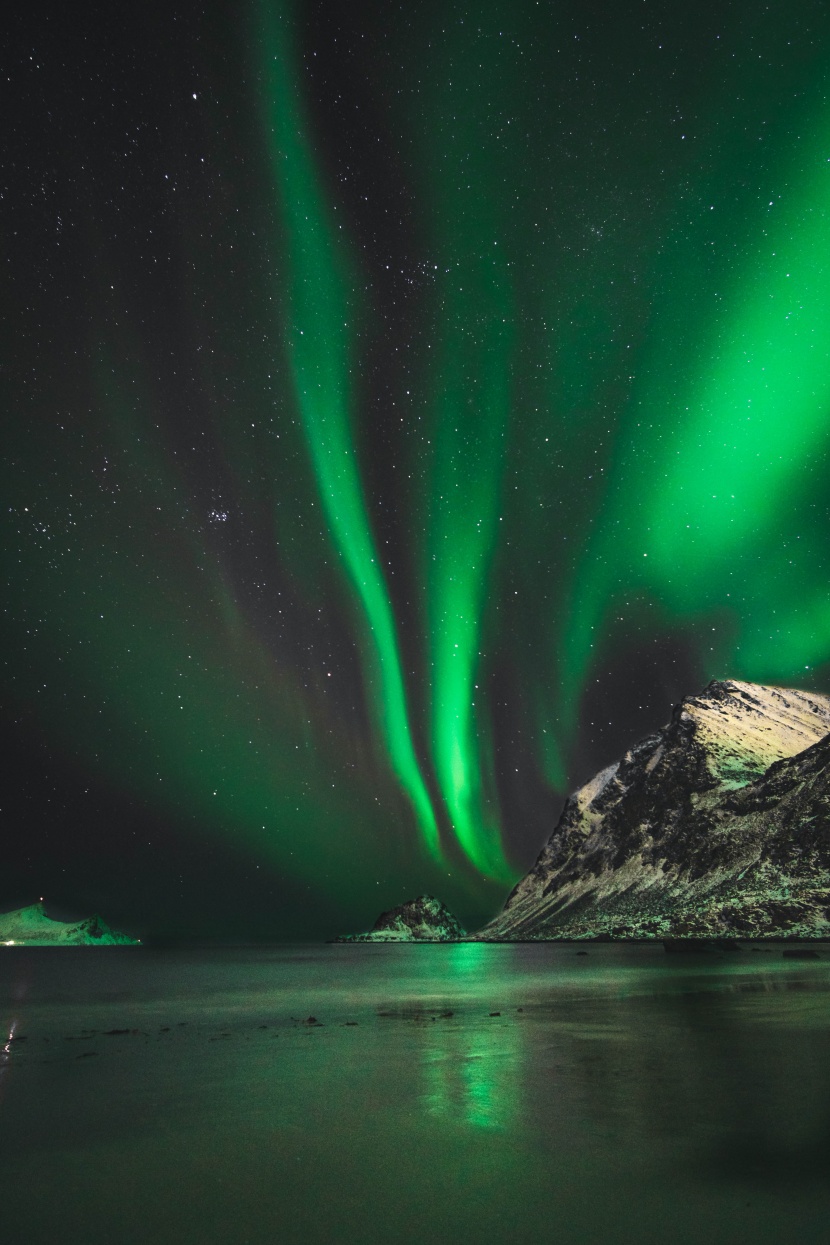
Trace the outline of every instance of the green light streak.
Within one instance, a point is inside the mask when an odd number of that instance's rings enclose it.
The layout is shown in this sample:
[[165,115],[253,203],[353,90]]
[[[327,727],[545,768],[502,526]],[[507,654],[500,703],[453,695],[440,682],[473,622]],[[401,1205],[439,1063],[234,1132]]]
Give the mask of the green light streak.
[[[729,674],[762,680],[802,680],[812,664],[826,660],[830,638],[825,589],[805,594],[804,586],[826,575],[826,542],[816,510],[816,462],[824,456],[830,427],[830,123],[824,115],[794,155],[790,151],[771,180],[787,187],[786,194],[754,205],[753,232],[742,243],[743,259],[730,276],[721,273],[707,285],[693,265],[673,275],[676,292],[665,298],[661,314],[681,338],[651,347],[646,373],[625,416],[612,488],[597,517],[596,532],[580,565],[574,605],[563,632],[561,700],[572,728],[582,687],[607,630],[607,619],[639,594],[652,601],[668,620],[679,619],[698,635],[703,677]],[[692,292],[714,308],[692,334],[679,334],[684,315],[680,299]]]
[[524,66],[511,37],[518,22],[502,3],[488,3],[477,11],[474,31],[458,20],[437,22],[422,49],[424,113],[413,128],[411,114],[401,118],[411,133],[428,222],[428,252],[435,283],[430,308],[429,370],[421,387],[421,406],[430,444],[419,467],[421,523],[426,515],[426,543],[420,551],[421,590],[429,651],[431,679],[430,736],[434,769],[458,844],[481,875],[509,883],[516,876],[505,857],[500,834],[501,813],[483,760],[481,741],[490,737],[486,698],[485,621],[500,593],[494,574],[500,538],[505,450],[513,406],[517,310],[504,186],[516,184],[523,172],[523,152],[506,143],[503,152],[492,143],[492,131],[502,129],[508,138]]
[[801,472],[830,429],[830,158],[830,125],[824,125],[801,157],[806,170],[782,199],[763,207],[763,236],[748,258],[746,270],[712,336],[726,338],[725,348],[715,349],[664,453],[648,510],[650,573],[680,607],[689,608],[700,595],[700,581],[776,521],[784,494],[791,498]]
[[285,235],[287,312],[287,346],[295,394],[330,531],[371,633],[364,645],[369,671],[367,680],[392,767],[412,803],[427,853],[438,862],[441,858],[437,824],[412,742],[394,618],[365,504],[350,424],[353,320],[356,313],[347,262],[324,198],[307,139],[286,14],[262,3],[258,44],[262,54],[264,128],[270,165]]
[[458,841],[468,857],[483,874],[506,881],[512,876],[500,849],[497,817],[485,813],[475,715],[476,679],[480,666],[481,627],[488,586],[487,578],[498,534],[501,463],[509,399],[509,357],[511,332],[507,324],[508,294],[503,274],[490,266],[465,278],[469,298],[493,310],[489,327],[473,348],[456,350],[439,370],[442,386],[438,402],[435,453],[433,463],[433,504],[429,548],[433,551],[427,572],[433,679],[433,743],[436,772]]

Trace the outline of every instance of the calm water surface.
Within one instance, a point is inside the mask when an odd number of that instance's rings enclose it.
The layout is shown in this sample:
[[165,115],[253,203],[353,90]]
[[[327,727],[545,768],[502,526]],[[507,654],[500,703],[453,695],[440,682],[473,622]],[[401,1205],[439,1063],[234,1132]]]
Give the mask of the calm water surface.
[[807,1245],[830,1240],[830,961],[784,961],[780,951],[712,957],[667,956],[661,948],[599,946],[580,956],[574,946],[455,946],[297,946],[250,950],[152,952],[144,949],[4,949],[0,958],[0,1016],[11,1039],[0,1050],[0,1239],[80,1245],[246,1245],[332,1242],[495,1243],[508,1241],[656,1245]]

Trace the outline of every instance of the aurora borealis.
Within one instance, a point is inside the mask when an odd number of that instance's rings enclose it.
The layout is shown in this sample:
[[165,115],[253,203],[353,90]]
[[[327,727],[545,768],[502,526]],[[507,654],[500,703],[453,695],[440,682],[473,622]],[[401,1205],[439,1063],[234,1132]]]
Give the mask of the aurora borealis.
[[251,2],[119,9],[83,4],[16,15],[1,90],[10,153],[5,170],[4,698],[12,776],[5,801],[8,907],[47,892],[59,904],[99,907],[109,920],[164,934],[222,928],[240,935],[335,934],[422,890],[437,894],[469,924],[489,916],[541,847],[566,792],[662,721],[678,698],[719,676],[830,689],[827,442],[830,412],[830,22],[824,5],[486,3],[482,5]]

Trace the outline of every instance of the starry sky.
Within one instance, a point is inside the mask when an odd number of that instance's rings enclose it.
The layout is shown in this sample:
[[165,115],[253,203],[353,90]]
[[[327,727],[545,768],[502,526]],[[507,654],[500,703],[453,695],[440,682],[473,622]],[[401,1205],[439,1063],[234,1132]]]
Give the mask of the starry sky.
[[378,0],[104,5],[22,6],[12,20],[2,64],[3,395],[3,864],[0,899],[6,908],[46,896],[55,915],[100,913],[145,938],[317,938],[368,925],[380,910],[424,891],[438,894],[471,928],[494,913],[550,833],[566,793],[666,719],[674,702],[718,676],[830,690],[830,482],[830,15],[824,3],[484,0]]

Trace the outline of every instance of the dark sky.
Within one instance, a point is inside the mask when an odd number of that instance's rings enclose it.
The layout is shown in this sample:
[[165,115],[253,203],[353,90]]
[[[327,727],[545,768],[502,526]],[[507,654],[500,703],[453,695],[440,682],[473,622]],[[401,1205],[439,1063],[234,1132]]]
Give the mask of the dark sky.
[[826,4],[524,3],[177,4],[28,6],[13,16],[2,63],[3,393],[3,699],[6,761],[0,903],[9,908],[45,895],[55,914],[90,912],[146,937],[321,937],[368,924],[379,911],[425,890],[439,895],[471,926],[491,915],[549,835],[565,794],[667,718],[673,703],[717,676],[830,689],[827,442],[830,422],[830,19]]

